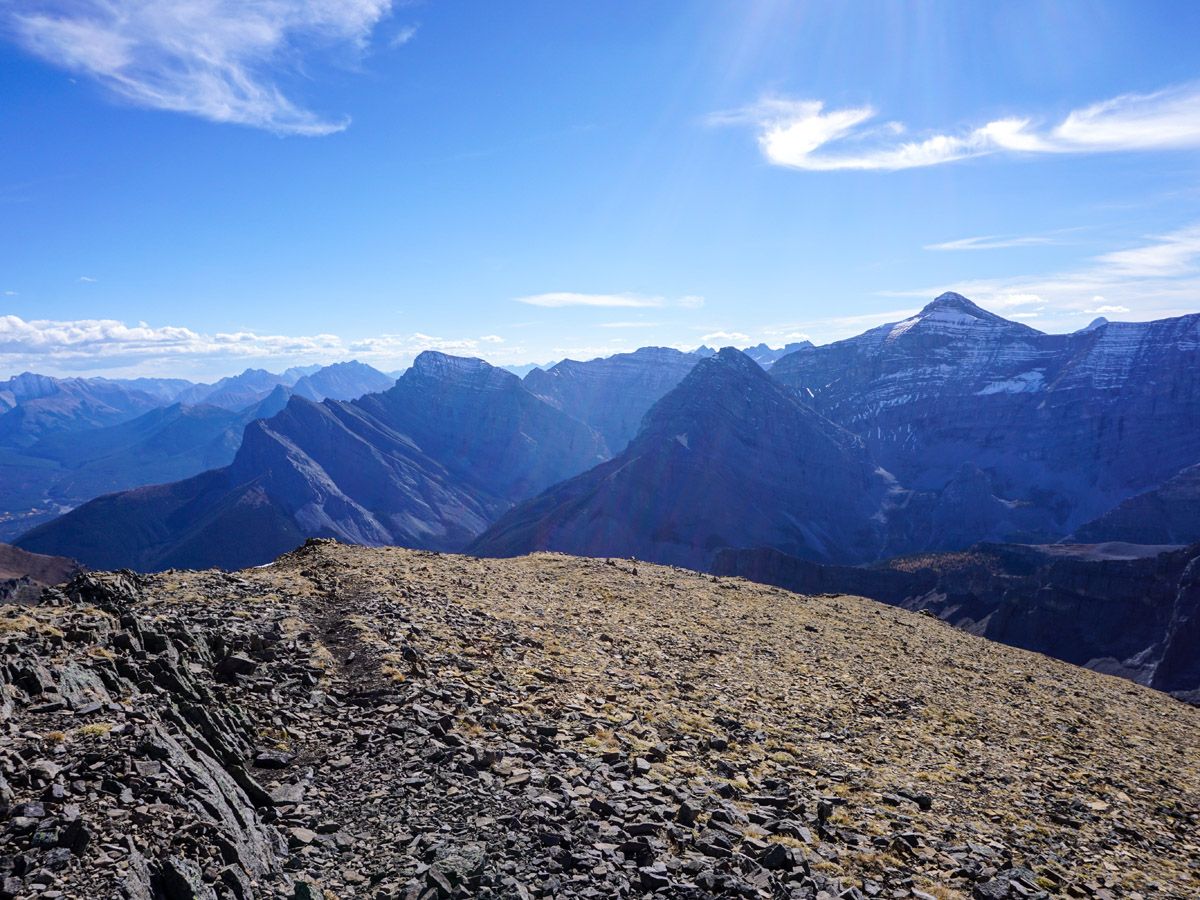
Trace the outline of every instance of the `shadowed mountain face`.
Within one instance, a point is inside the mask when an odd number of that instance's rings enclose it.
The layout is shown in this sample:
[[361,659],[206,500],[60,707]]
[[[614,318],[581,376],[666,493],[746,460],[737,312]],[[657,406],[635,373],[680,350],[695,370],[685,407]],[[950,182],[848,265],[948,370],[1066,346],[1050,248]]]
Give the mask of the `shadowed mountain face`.
[[1129,498],[1113,509],[1077,530],[1074,539],[1084,542],[1120,541],[1149,544],[1182,544],[1200,541],[1200,463],[1185,469],[1156,488]]
[[980,544],[966,551],[899,558],[865,568],[821,565],[767,549],[721,551],[712,570],[719,575],[739,576],[802,593],[849,593],[916,610],[926,610],[964,630],[1103,672],[1123,676],[1200,704],[1200,545],[1181,548],[1112,544],[1043,546]]
[[480,491],[514,503],[602,461],[608,454],[603,439],[590,427],[531,393],[516,375],[481,361],[426,351],[389,391],[364,397],[358,405],[416,443],[426,455],[437,460],[458,479]]
[[280,412],[293,391],[309,399],[350,399],[392,386],[395,380],[364,364],[353,362],[291,370],[279,376],[256,369],[211,385],[198,385],[177,379],[56,379],[25,374],[0,385],[0,432],[7,428],[7,438],[0,438],[0,540],[10,539],[103,493],[184,479],[231,463],[248,422]]
[[[85,562],[97,567],[237,566],[264,562],[308,536],[329,536],[368,545],[395,544],[436,549],[460,549],[516,500],[597,463],[603,456],[603,440],[592,430],[529,394],[516,376],[480,362],[426,352],[391,390],[348,403],[328,400],[319,405],[295,396],[280,414],[248,425],[233,464],[187,481],[100,498],[20,538],[23,548],[74,547]],[[120,534],[103,524],[122,521]]]
[[884,542],[881,512],[891,486],[870,462],[859,440],[802,404],[796,394],[776,382],[744,354],[730,348],[697,364],[684,380],[649,411],[635,440],[612,460],[510,511],[474,543],[470,551],[485,555],[516,555],[544,548],[578,554],[625,556],[703,568],[717,548],[729,546],[776,546],[816,560],[861,561],[875,558]]
[[610,452],[620,452],[636,434],[646,412],[690,372],[701,357],[669,348],[649,347],[632,352],[584,362],[565,360],[547,370],[535,369],[525,376],[524,382],[529,391],[557,408],[595,428],[604,438]]
[[[1200,457],[1200,366],[1196,365],[1200,334],[1200,314],[1148,323],[1103,323],[1071,335],[1047,335],[988,313],[957,294],[945,294],[905,322],[882,326],[855,338],[790,354],[772,366],[772,375],[800,392],[822,413],[863,438],[874,457],[906,487],[922,491],[942,492],[968,462],[985,474],[997,525],[993,537],[1026,540],[1057,539],[1135,493],[1154,487]],[[933,538],[934,547],[956,539],[952,531]],[[1016,522],[1002,523],[1020,508]]]

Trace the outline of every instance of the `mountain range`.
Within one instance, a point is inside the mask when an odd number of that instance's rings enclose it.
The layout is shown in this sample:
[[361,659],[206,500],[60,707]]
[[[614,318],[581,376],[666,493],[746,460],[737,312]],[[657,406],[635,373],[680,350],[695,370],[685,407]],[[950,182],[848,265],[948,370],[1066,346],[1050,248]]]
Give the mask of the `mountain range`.
[[[1146,323],[1097,322],[1074,334],[1050,335],[990,313],[958,294],[946,293],[909,318],[830,345],[799,344],[777,358],[735,350],[649,348],[585,362],[566,360],[520,377],[479,360],[426,352],[390,387],[351,399],[329,396],[316,403],[298,385],[333,394],[341,373],[297,373],[285,405],[251,416],[226,462],[183,480],[101,496],[22,535],[15,543],[28,550],[78,559],[95,568],[237,567],[264,563],[308,537],[500,556],[550,549],[573,554],[629,557],[708,570],[727,551],[771,551],[818,566],[868,566],[898,557],[958,552],[985,542],[1000,546],[1111,542],[1179,546],[1200,542],[1200,365],[1200,314]],[[269,382],[257,371],[210,387],[214,396],[257,396]],[[1137,669],[1123,649],[1113,654],[1126,674]],[[1073,577],[1067,567],[1050,568],[1049,580]]]
[[[1157,544],[1200,541],[1200,523],[1190,513],[1200,459],[1200,315],[1145,323],[1098,322],[1075,334],[1049,335],[984,310],[960,295],[947,292],[911,318],[820,348],[805,342],[764,368],[745,352],[651,348],[587,362],[565,361],[520,377],[480,361],[427,352],[388,390],[314,404],[296,389],[286,407],[246,425],[241,449],[204,476],[203,508],[241,509],[249,490],[277,525],[238,539],[239,563],[262,561],[296,535],[514,555],[539,549],[629,555],[705,568],[722,547],[771,547],[811,561],[859,564],[907,553],[961,549],[981,541],[1047,543],[1078,534],[1098,540],[1131,540],[1140,522]],[[92,513],[85,506],[21,538],[22,546],[81,559],[89,565],[150,565],[174,539],[157,533],[152,554],[90,556],[77,524]],[[194,480],[103,501],[138,520],[145,503],[170,505],[200,484]],[[265,373],[251,372],[209,387],[217,398],[267,388]],[[333,367],[294,380],[328,394],[341,373]],[[214,548],[187,564],[234,564]]]

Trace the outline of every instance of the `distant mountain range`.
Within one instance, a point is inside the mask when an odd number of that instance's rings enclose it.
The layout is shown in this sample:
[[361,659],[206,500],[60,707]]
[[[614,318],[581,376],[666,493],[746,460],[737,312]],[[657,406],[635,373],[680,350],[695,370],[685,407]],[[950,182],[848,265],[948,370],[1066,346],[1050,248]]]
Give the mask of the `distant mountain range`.
[[391,386],[393,380],[368,366],[354,362],[274,374],[254,369],[207,386],[176,379],[55,378],[27,373],[0,383],[0,539],[10,538],[96,496],[141,485],[173,481],[228,464],[239,446],[245,426],[254,419],[271,416],[283,409],[293,392],[317,401],[327,396],[350,399]]

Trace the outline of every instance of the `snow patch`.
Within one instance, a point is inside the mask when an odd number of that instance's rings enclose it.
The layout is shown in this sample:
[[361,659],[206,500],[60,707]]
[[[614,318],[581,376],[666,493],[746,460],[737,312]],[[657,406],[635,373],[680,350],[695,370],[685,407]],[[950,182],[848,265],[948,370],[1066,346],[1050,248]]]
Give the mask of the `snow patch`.
[[1012,394],[1037,392],[1045,388],[1043,370],[1032,370],[1003,381],[991,382],[975,393],[977,396],[997,394]]

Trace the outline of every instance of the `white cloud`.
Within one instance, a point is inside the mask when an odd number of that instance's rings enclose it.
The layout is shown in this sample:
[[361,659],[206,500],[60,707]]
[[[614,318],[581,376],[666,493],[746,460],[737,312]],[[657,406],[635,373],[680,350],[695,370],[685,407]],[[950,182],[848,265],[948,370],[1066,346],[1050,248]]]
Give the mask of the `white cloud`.
[[630,294],[594,294],[571,292],[552,292],[516,298],[517,302],[547,308],[584,307],[623,308],[650,308],[665,306],[665,299],[661,297],[648,297]]
[[1128,307],[1117,305],[1103,305],[1095,308],[1084,310],[1087,314],[1104,315],[1118,315],[1130,313],[1131,311]]
[[[385,334],[351,341],[330,333],[306,336],[268,335],[247,331],[207,334],[178,326],[129,325],[118,320],[102,319],[64,321],[23,319],[14,315],[0,316],[0,372],[81,370],[100,371],[135,368],[145,371],[182,368],[208,369],[223,360],[276,360],[290,365],[300,362],[330,362],[352,358],[389,365],[412,359],[418,353],[431,349],[459,355],[480,355],[487,348],[498,352],[505,339],[495,334],[474,338],[444,338],[421,333]],[[524,348],[504,346],[504,362],[525,352]]]
[[702,344],[718,344],[722,346],[727,346],[735,344],[742,346],[747,345],[751,343],[751,338],[746,334],[739,332],[721,331],[718,331],[703,335],[700,339]]
[[96,283],[97,279],[95,277],[85,276],[87,275],[78,277],[78,281],[82,283]]
[[28,51],[71,71],[93,78],[116,96],[136,105],[191,114],[214,121],[255,126],[282,134],[323,135],[344,129],[348,120],[330,120],[295,104],[280,91],[273,78],[285,68],[295,68],[307,51],[340,46],[362,49],[375,25],[390,11],[392,0],[75,0],[29,0],[7,16],[9,29]]
[[13,296],[17,296],[18,292],[11,290],[4,290],[4,296],[12,297]]
[[134,357],[207,356],[244,356],[327,352],[338,348],[339,340],[334,336],[291,337],[239,332],[204,335],[187,328],[174,326],[151,327],[143,323],[131,326],[119,321],[103,319],[63,321],[47,320],[24,320],[14,315],[0,316],[0,362],[17,358],[52,359],[56,361],[125,359]]
[[1054,239],[1044,236],[1027,236],[1009,237],[983,236],[965,238],[927,245],[923,249],[939,251],[953,251],[1002,249],[1025,246],[1043,245],[1055,243]]
[[906,128],[897,122],[878,127],[862,127],[878,113],[872,106],[827,110],[822,101],[767,97],[739,110],[714,114],[708,118],[712,124],[748,125],[755,128],[760,149],[771,164],[806,170],[896,170],[936,165],[989,154],[1055,154],[1191,148],[1200,147],[1200,84],[1185,84],[1149,94],[1125,94],[1069,113],[1057,124],[1046,127],[1025,116],[996,119],[981,126],[909,140],[900,138]]
[[677,301],[676,305],[685,309],[698,309],[703,307],[705,303],[705,297],[694,295],[687,295],[682,297]]

